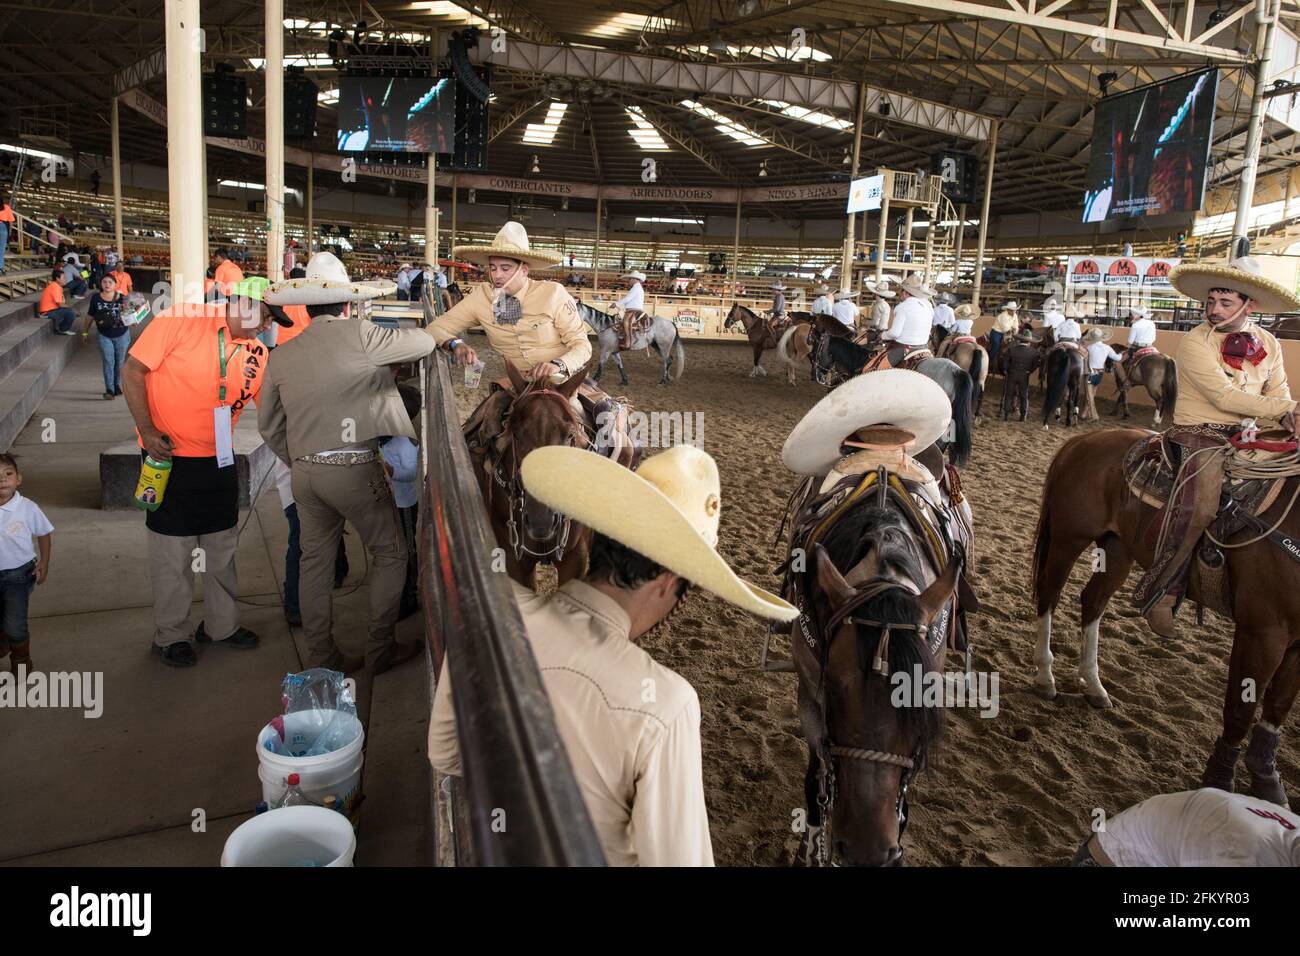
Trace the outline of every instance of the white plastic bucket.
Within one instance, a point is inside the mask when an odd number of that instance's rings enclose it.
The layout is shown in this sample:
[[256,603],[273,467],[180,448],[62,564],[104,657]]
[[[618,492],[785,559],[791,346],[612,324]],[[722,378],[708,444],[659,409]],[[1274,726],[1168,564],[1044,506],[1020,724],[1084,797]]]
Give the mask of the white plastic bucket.
[[[293,773],[299,774],[301,790],[308,799],[317,804],[323,803],[327,796],[336,795],[341,810],[352,818],[358,801],[363,761],[364,731],[359,720],[353,715],[341,715],[355,731],[351,741],[342,748],[320,756],[296,757],[280,755],[266,748],[267,741],[278,737],[276,730],[268,723],[259,734],[256,742],[259,765],[258,776],[262,783],[263,800],[272,808],[278,808],[286,790],[286,778]],[[291,739],[294,734],[314,725],[314,720],[305,713],[292,713],[284,716],[286,736]]]
[[346,817],[334,811],[314,806],[289,806],[257,815],[236,828],[226,842],[221,859],[221,867],[296,867],[300,866],[351,867],[356,845],[355,834]]

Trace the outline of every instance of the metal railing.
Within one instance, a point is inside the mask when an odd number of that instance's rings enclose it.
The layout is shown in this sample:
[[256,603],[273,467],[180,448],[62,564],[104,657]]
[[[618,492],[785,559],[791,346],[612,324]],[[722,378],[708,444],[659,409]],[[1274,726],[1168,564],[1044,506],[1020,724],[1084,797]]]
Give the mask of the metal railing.
[[[494,538],[462,433],[448,365],[439,352],[422,361],[422,508],[419,538],[422,609],[433,687],[445,653],[453,685],[457,732],[464,777],[451,789],[455,824],[455,861],[457,865],[604,866],[603,853],[565,752],[507,575],[493,569]],[[437,295],[423,297],[425,324],[441,310]],[[435,832],[439,830],[437,813],[448,791],[434,786]]]

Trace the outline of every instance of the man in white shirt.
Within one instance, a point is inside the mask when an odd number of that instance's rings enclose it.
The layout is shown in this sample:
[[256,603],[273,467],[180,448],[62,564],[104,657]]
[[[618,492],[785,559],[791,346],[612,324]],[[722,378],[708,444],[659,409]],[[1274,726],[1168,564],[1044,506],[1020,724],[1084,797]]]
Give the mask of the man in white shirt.
[[623,326],[623,348],[631,348],[633,340],[633,324],[644,315],[644,290],[642,284],[647,277],[643,272],[632,271],[620,277],[629,282],[628,291],[615,302],[615,309],[621,311]]
[[954,309],[954,318],[951,331],[954,336],[971,336],[973,328],[973,323],[977,313],[973,305],[965,303]]
[[835,302],[831,315],[851,332],[856,331],[856,321],[858,314],[858,306],[851,300],[857,296],[858,292],[850,292],[836,291],[835,296]]
[[[573,447],[553,446],[536,449],[523,462],[520,476],[528,493],[551,508],[594,529],[588,574],[543,597],[513,583],[524,626],[554,713],[557,729],[608,863],[617,866],[712,866],[713,858],[703,786],[699,698],[685,678],[658,663],[637,644],[676,609],[690,587],[698,587],[758,616],[789,622],[799,615],[793,606],[740,580],[716,551],[721,489],[715,461],[691,445],[678,445],[645,461],[635,473],[612,461]],[[452,685],[444,658],[429,726],[429,758],[434,767],[453,776],[462,774]],[[593,486],[610,494],[591,495]]]
[[1130,309],[1131,324],[1127,344],[1127,355],[1131,357],[1133,353],[1140,349],[1155,345],[1157,330],[1155,324],[1152,320],[1150,311],[1142,307],[1135,306]]
[[1074,857],[1074,866],[1161,867],[1300,867],[1300,816],[1289,809],[1256,797],[1210,788],[1156,796],[1135,805],[1105,821],[1105,827],[1089,837]]
[[955,322],[955,314],[951,304],[952,298],[951,294],[945,293],[940,298],[939,304],[935,305],[932,320],[932,333],[934,337],[933,346],[937,348],[952,330]]
[[892,325],[881,337],[888,345],[888,367],[897,367],[911,353],[921,350],[928,350],[929,338],[933,320],[933,307],[930,301],[935,292],[922,284],[919,274],[913,273],[907,276],[900,287],[899,302],[893,309]]
[[1082,329],[1077,319],[1082,315],[1082,309],[1072,302],[1067,307],[1065,317],[1056,326],[1054,332],[1054,338],[1056,342],[1071,341],[1077,343],[1082,339]]
[[1094,327],[1085,336],[1082,344],[1086,347],[1089,368],[1086,380],[1086,391],[1087,409],[1083,417],[1093,420],[1099,420],[1095,405],[1095,389],[1102,381],[1108,360],[1122,361],[1124,356],[1107,344],[1112,334],[1110,328]]
[[889,300],[894,298],[895,294],[889,287],[889,280],[888,276],[882,276],[880,283],[866,283],[868,290],[876,297],[871,310],[871,328],[881,331],[888,329],[892,318],[892,310]]
[[1053,297],[1045,301],[1042,308],[1043,316],[1042,325],[1049,341],[1053,340],[1056,330],[1066,317],[1060,309],[1060,303]]
[[821,284],[815,287],[813,291],[817,294],[811,305],[810,309],[812,316],[823,315],[833,315],[833,303],[830,294],[830,288],[823,284]]
[[396,275],[397,295],[397,299],[401,301],[408,301],[410,297],[412,278],[411,268],[407,265],[403,265]]
[[771,317],[774,323],[780,323],[784,318],[786,307],[786,300],[783,294],[786,288],[779,280],[771,286],[773,294],[771,313]]

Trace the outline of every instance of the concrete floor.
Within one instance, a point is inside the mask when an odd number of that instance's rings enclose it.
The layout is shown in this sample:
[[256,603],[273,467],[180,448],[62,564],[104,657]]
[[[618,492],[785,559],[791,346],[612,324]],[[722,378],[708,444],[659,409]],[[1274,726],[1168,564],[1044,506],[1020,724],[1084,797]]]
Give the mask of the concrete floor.
[[[261,798],[254,741],[262,725],[279,711],[280,680],[300,668],[305,652],[300,632],[286,626],[280,595],[287,527],[273,484],[263,489],[251,513],[242,511],[237,565],[244,623],[262,637],[257,650],[200,649],[199,665],[189,669],[166,668],[152,652],[152,605],[143,514],[99,511],[98,454],[133,435],[125,400],[104,401],[98,347],[84,342],[11,449],[23,474],[22,492],[40,505],[54,525],[50,578],[31,597],[33,660],[39,670],[103,673],[103,716],[87,720],[80,710],[28,709],[0,712],[0,864],[80,866],[117,865],[217,865],[225,839]],[[419,657],[374,680],[358,674],[359,708],[368,720],[364,802],[356,858],[357,865],[420,865],[432,862],[425,738],[428,718],[427,668]],[[354,533],[347,536],[352,575],[334,597],[336,636],[345,649],[361,651],[367,615],[366,561]],[[418,614],[399,624],[399,639],[420,639]],[[197,581],[192,626],[202,618],[201,590]],[[256,430],[256,411],[250,407],[239,427]],[[55,422],[54,442],[43,442],[43,421]],[[207,818],[204,833],[191,826],[197,809]]]

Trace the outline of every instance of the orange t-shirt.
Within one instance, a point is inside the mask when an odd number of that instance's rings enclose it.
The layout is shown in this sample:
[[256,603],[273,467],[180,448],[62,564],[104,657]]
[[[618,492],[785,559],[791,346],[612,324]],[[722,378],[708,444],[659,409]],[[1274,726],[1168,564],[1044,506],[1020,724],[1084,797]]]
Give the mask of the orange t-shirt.
[[[216,454],[213,411],[219,403],[220,366],[218,330],[225,328],[225,347],[227,359],[227,404],[232,405],[232,422],[237,422],[242,409],[259,395],[269,350],[256,339],[233,339],[227,326],[225,305],[174,306],[154,316],[128,353],[148,367],[146,386],[151,417],[156,427],[173,440],[176,455],[187,457],[210,457]],[[186,308],[193,310],[188,316],[179,312]]]
[[283,311],[295,322],[291,327],[278,327],[277,336],[277,347],[285,344],[302,333],[311,323],[311,318],[308,314],[306,305],[291,305],[283,307]]
[[232,261],[227,259],[217,266],[214,272],[214,278],[223,294],[229,295],[234,285],[245,278],[241,268]]
[[65,302],[63,288],[57,281],[50,281],[43,291],[38,308],[38,313],[43,314],[63,306]]
[[125,269],[121,268],[108,273],[114,277],[117,283],[117,290],[123,294],[131,294],[133,287],[133,281]]
[[14,212],[8,203],[0,204],[0,222],[6,222],[11,223],[15,222],[16,217]]

